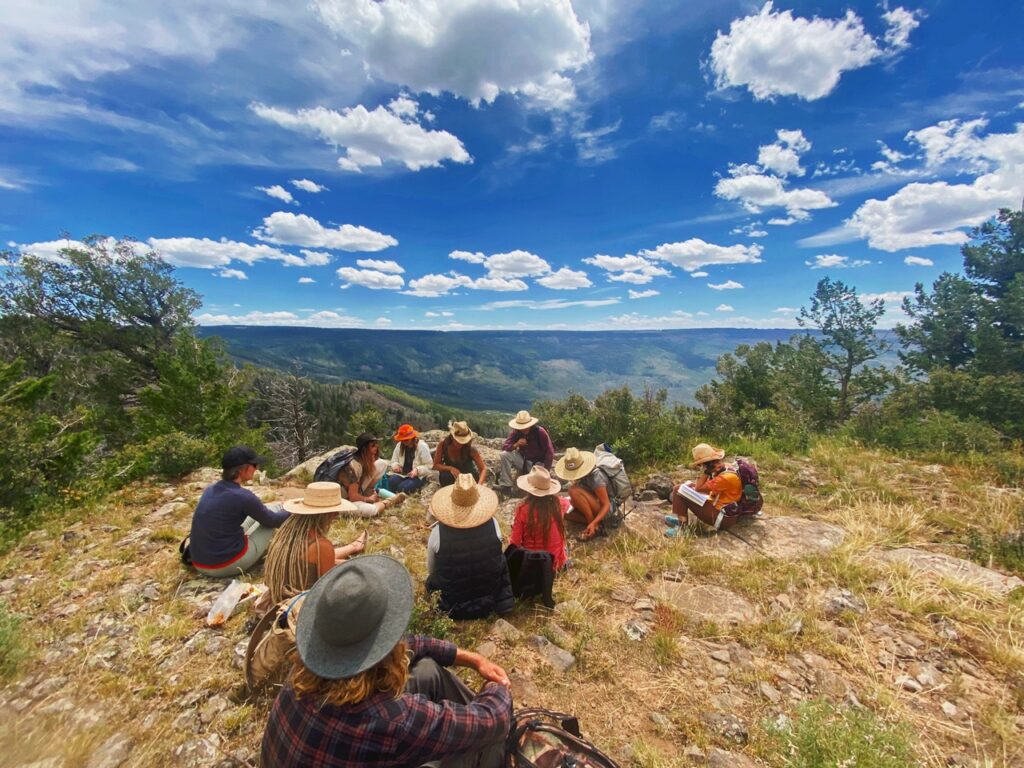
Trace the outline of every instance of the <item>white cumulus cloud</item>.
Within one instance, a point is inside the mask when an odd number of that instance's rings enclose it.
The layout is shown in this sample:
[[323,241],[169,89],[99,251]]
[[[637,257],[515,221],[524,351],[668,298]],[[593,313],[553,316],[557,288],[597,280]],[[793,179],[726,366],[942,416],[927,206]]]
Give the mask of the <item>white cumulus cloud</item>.
[[904,263],[909,266],[920,266],[929,267],[934,265],[934,262],[930,259],[912,255],[904,258]]
[[476,103],[494,101],[500,93],[520,94],[539,104],[555,107],[568,107],[576,96],[570,76],[591,61],[589,26],[578,19],[569,0],[445,0],[444,4],[429,0],[315,0],[314,7],[329,29],[345,41],[355,54],[361,57],[372,77],[407,87],[415,92],[449,93]]
[[744,287],[740,282],[729,280],[719,284],[708,283],[708,287],[714,290],[722,291],[723,290],[730,290],[741,289]]
[[315,194],[320,193],[327,190],[328,188],[313,181],[306,179],[292,179],[289,183],[294,187],[302,191]]
[[243,280],[247,280],[248,278],[245,272],[241,270],[224,268],[217,273],[219,277],[223,278]]
[[444,295],[458,288],[472,286],[473,280],[467,276],[452,272],[448,274],[429,274],[409,281],[409,290],[405,291],[405,294],[422,297],[436,297]]
[[758,244],[722,246],[706,242],[698,238],[692,238],[686,241],[662,244],[651,250],[641,250],[639,256],[667,262],[691,273],[705,266],[718,265],[751,264],[761,263],[762,246]]
[[316,282],[314,278],[308,277],[301,277],[297,280],[299,284],[311,284]]
[[304,249],[300,249],[300,253],[302,253],[305,259],[305,264],[308,266],[324,266],[329,264],[332,258],[330,254],[322,251],[315,251]]
[[208,269],[229,265],[233,261],[239,261],[250,265],[263,260],[277,260],[288,266],[304,266],[305,262],[299,257],[276,248],[261,244],[254,245],[225,239],[213,240],[206,238],[178,237],[180,238],[151,238],[147,241],[150,247],[169,263],[179,267],[192,267]]
[[393,260],[363,259],[357,259],[356,263],[360,268],[380,271],[388,273],[401,274],[405,272],[403,267]]
[[558,270],[544,277],[539,278],[536,282],[541,285],[550,289],[563,290],[571,290],[588,287],[593,285],[584,271],[576,271],[566,267]]
[[789,10],[775,11],[772,2],[766,2],[758,13],[733,20],[728,33],[719,32],[711,48],[710,65],[718,88],[746,87],[756,99],[761,100],[784,96],[793,96],[811,101],[826,97],[836,88],[843,73],[864,67],[878,59],[900,52],[908,46],[909,34],[917,24],[916,15],[900,7],[887,12],[883,18],[889,26],[885,42],[890,47],[884,48],[865,30],[862,20],[851,10],[838,19],[797,17]]
[[336,270],[337,276],[346,283],[346,288],[350,285],[357,285],[375,290],[399,290],[406,284],[402,276],[371,269],[358,269],[350,267],[343,267]]
[[380,167],[389,162],[401,163],[409,170],[418,171],[424,168],[437,167],[447,160],[463,164],[473,162],[459,138],[445,131],[426,129],[407,114],[398,114],[381,105],[371,111],[360,105],[338,111],[320,107],[290,111],[256,103],[249,106],[255,114],[282,127],[316,135],[331,145],[345,148],[345,154],[337,159],[341,170],[357,172],[370,167]]
[[592,257],[584,258],[583,262],[597,267],[605,271],[607,279],[614,282],[622,282],[637,285],[649,284],[655,277],[669,276],[670,272],[662,267],[657,265],[650,260],[637,255],[629,254],[621,257],[599,254]]
[[263,192],[268,196],[282,201],[289,204],[292,204],[296,202],[292,194],[285,189],[280,185],[273,185],[269,187],[257,186],[256,189]]
[[659,291],[652,289],[640,291],[629,289],[628,292],[629,299],[639,299],[651,297],[661,294]]
[[730,305],[724,303],[719,305],[715,309],[715,311],[722,312],[732,312],[736,310]]
[[490,275],[497,277],[524,277],[542,275],[549,273],[551,268],[548,262],[542,258],[530,252],[521,250],[516,250],[508,252],[495,254],[486,258],[484,263]]
[[476,264],[483,264],[486,260],[485,254],[478,252],[470,252],[459,250],[455,250],[449,253],[449,258]]
[[791,130],[779,129],[777,133],[777,141],[768,145],[759,146],[758,164],[764,169],[782,177],[791,175],[800,176],[805,175],[805,170],[800,164],[800,156],[810,150],[812,145],[804,136],[801,130]]
[[363,321],[358,318],[344,315],[333,311],[320,311],[303,318],[290,311],[260,311],[256,310],[240,315],[216,314],[206,312],[193,317],[199,325],[233,325],[278,326],[327,327],[350,327],[363,325]]
[[[779,207],[786,209],[789,220],[784,223],[806,220],[809,216],[808,211],[833,207],[837,205],[827,194],[819,190],[807,188],[787,189],[782,179],[776,176],[766,175],[749,165],[740,165],[730,169],[730,177],[718,179],[714,191],[715,195],[723,199],[739,201],[745,209],[753,213],[760,213],[763,209]],[[771,219],[768,224],[779,224],[785,220]]]
[[870,265],[870,260],[851,260],[846,256],[834,254],[823,254],[821,255],[816,255],[813,262],[807,261],[804,263],[812,269],[835,268],[854,268]]
[[370,252],[378,251],[399,244],[395,238],[361,226],[346,224],[334,228],[326,227],[310,216],[285,212],[276,212],[263,219],[263,225],[254,230],[252,234],[258,239],[269,242],[335,250]]

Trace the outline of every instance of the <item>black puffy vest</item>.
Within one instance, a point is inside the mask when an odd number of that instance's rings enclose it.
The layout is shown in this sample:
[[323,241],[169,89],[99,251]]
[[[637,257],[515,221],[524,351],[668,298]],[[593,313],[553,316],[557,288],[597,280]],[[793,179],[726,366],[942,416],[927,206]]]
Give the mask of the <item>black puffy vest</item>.
[[513,610],[514,602],[507,564],[503,554],[501,542],[496,535],[493,521],[489,520],[482,525],[468,529],[456,529],[438,522],[440,543],[435,559],[435,570],[427,585],[430,591],[440,590],[439,608],[455,619],[472,619],[485,617],[493,613],[504,614]]

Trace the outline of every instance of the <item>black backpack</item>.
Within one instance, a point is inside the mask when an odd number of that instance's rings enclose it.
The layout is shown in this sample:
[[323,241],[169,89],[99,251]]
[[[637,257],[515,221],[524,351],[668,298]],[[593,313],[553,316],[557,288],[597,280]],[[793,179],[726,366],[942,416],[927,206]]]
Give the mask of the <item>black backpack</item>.
[[345,449],[334,454],[323,461],[316,469],[314,473],[314,481],[319,482],[323,481],[338,482],[338,473],[344,468],[348,466],[357,455],[356,449]]
[[575,716],[539,708],[529,708],[514,713],[512,726],[506,742],[505,757],[505,768],[620,768],[617,763],[582,736]]

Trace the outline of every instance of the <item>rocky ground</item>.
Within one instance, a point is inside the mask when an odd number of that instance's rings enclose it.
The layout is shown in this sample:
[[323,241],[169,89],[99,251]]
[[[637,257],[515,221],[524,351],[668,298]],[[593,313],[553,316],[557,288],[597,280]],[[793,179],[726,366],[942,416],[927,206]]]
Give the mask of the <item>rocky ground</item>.
[[[796,718],[800,702],[825,699],[841,711],[872,711],[881,723],[907,723],[920,765],[1024,766],[1024,581],[965,559],[966,527],[980,520],[1009,527],[1024,498],[1018,489],[977,489],[957,470],[886,460],[887,478],[877,480],[877,456],[823,452],[802,460],[764,459],[766,515],[727,534],[664,536],[669,476],[652,477],[620,530],[572,549],[572,568],[556,582],[556,609],[522,603],[507,620],[464,622],[450,631],[458,644],[482,651],[510,670],[517,706],[548,706],[578,714],[585,734],[627,766],[786,765],[787,756],[767,734]],[[242,611],[221,628],[207,628],[204,616],[224,585],[196,578],[178,563],[177,547],[200,491],[217,474],[207,469],[178,484],[131,486],[75,521],[34,532],[0,561],[0,598],[20,617],[31,655],[0,693],[0,766],[113,768],[132,765],[233,766],[256,764],[270,698],[245,696],[241,667],[251,615]],[[369,528],[369,550],[404,559],[417,581],[425,575],[425,507],[430,491],[382,519],[339,521],[331,535],[343,542]],[[273,500],[306,480],[303,470],[253,489]],[[499,519],[507,533],[515,501],[504,504]],[[498,445],[483,442],[484,457],[495,463]],[[690,471],[679,466],[670,479],[690,477]]]

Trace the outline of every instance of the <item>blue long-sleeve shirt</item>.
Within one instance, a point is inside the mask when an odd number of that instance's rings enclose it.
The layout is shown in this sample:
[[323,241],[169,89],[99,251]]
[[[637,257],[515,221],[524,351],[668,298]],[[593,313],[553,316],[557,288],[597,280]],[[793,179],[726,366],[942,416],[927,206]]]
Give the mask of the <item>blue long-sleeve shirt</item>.
[[193,516],[190,537],[190,550],[194,564],[200,567],[215,568],[226,566],[240,557],[247,550],[247,542],[241,525],[247,516],[267,527],[277,529],[290,515],[284,511],[277,512],[268,508],[255,494],[232,481],[221,480],[205,488]]

